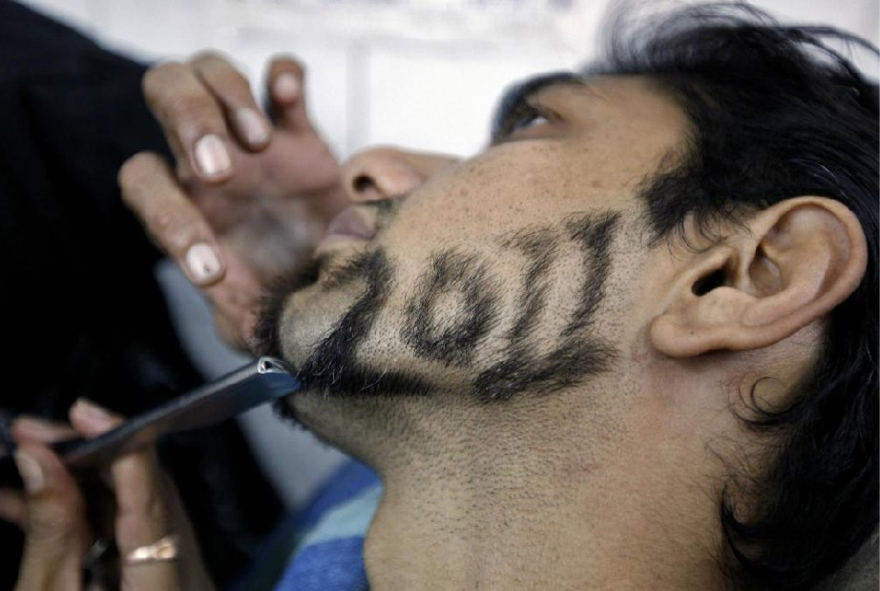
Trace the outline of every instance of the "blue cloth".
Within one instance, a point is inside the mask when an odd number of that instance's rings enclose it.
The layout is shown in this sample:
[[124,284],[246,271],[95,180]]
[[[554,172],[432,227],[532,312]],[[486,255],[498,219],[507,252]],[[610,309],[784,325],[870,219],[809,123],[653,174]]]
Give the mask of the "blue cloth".
[[369,589],[362,559],[363,545],[363,536],[336,539],[309,546],[298,553],[276,587],[276,591],[359,591]]
[[305,535],[297,546],[284,574],[274,591],[360,591],[369,589],[363,559],[363,545],[365,534],[374,515],[382,492],[381,485],[374,484],[345,501],[328,509]]
[[378,506],[383,490],[377,475],[367,467],[353,460],[345,463],[326,483],[306,506],[280,524],[251,569],[232,589],[250,591],[263,589],[277,591],[361,591],[369,589],[363,559],[364,538]]

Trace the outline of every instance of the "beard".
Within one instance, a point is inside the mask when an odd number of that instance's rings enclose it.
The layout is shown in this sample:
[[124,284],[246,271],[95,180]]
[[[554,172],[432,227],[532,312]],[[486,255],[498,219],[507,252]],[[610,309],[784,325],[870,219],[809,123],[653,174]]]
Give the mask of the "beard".
[[[433,385],[415,374],[400,369],[380,370],[359,362],[356,356],[359,346],[369,336],[378,315],[387,301],[394,274],[383,249],[377,249],[363,253],[328,276],[322,289],[327,290],[360,281],[366,285],[364,292],[344,315],[329,334],[324,338],[302,366],[295,368],[297,377],[305,389],[337,397],[356,396],[361,397],[406,395],[411,396],[426,396],[434,391]],[[313,286],[317,281],[322,261],[317,260],[302,272],[277,282],[267,291],[255,334],[259,354],[281,357],[280,326],[285,303],[293,291]],[[289,401],[281,399],[275,402],[275,411],[284,418],[299,422]]]
[[[433,253],[407,299],[399,340],[406,353],[395,367],[377,368],[358,357],[367,357],[361,346],[374,330],[378,316],[385,308],[395,283],[395,270],[384,249],[377,247],[326,273],[324,285],[316,286],[323,261],[317,260],[302,272],[274,283],[267,292],[255,335],[259,354],[282,356],[280,329],[285,303],[293,291],[309,288],[330,291],[356,282],[364,286],[361,294],[296,371],[304,389],[334,397],[427,396],[445,388],[441,376],[430,382],[407,368],[423,360],[468,373],[470,394],[482,402],[505,401],[524,393],[544,395],[579,384],[587,377],[608,370],[615,357],[615,349],[591,333],[593,318],[603,298],[611,266],[610,249],[618,222],[618,214],[575,216],[558,228],[518,232],[501,240],[504,248],[523,257],[522,284],[512,325],[503,335],[494,334],[500,323],[500,291],[511,288],[493,277],[491,261],[472,253],[446,248]],[[563,239],[574,245],[583,261],[584,278],[577,292],[577,301],[563,330],[554,338],[555,346],[539,354],[535,343],[547,337],[540,333],[540,318],[549,304],[550,272]],[[480,345],[489,337],[504,339],[505,346],[489,360],[480,358]],[[453,319],[438,304],[440,294],[462,303]],[[280,400],[275,407],[282,416],[296,420],[290,401]]]

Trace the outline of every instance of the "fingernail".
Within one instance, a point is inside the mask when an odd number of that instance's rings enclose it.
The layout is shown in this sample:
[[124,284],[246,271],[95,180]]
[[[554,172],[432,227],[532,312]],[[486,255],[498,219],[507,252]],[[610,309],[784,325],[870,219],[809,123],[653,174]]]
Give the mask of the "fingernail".
[[111,420],[113,417],[103,408],[83,397],[76,399],[75,405],[83,412],[92,418],[102,421]]
[[210,177],[219,175],[229,170],[231,166],[231,160],[227,150],[221,138],[213,134],[209,134],[201,138],[195,145],[195,156],[199,167],[203,175]]
[[185,256],[185,262],[194,281],[200,284],[211,280],[217,277],[222,269],[218,255],[212,247],[205,243],[196,243],[190,247]]
[[268,139],[270,131],[263,118],[256,112],[252,109],[246,108],[241,108],[236,113],[236,119],[240,130],[246,141],[251,144],[262,144]]
[[15,461],[20,475],[27,491],[32,493],[40,491],[45,485],[45,479],[42,468],[34,459],[23,452],[17,451],[15,454]]
[[300,87],[299,82],[293,74],[289,73],[283,73],[278,76],[274,83],[274,92],[277,98],[291,100],[297,97]]

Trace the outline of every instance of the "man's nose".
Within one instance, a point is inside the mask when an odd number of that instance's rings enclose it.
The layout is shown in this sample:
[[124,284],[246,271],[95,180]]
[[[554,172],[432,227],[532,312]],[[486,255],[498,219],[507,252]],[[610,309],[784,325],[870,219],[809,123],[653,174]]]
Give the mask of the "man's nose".
[[363,151],[350,158],[343,166],[342,175],[345,188],[352,201],[356,202],[375,201],[399,198],[407,195],[419,187],[439,171],[455,163],[458,159],[445,155],[413,152],[387,147],[381,147]]

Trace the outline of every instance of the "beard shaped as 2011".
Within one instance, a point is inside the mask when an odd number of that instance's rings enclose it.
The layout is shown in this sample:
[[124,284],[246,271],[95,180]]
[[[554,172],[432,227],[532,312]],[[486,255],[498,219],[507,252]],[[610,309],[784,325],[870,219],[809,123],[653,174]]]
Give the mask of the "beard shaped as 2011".
[[[478,255],[450,247],[434,251],[407,299],[398,336],[403,347],[414,358],[435,362],[443,366],[469,370],[471,395],[484,402],[503,401],[525,393],[545,395],[580,383],[586,378],[609,369],[615,358],[614,348],[591,333],[594,317],[603,298],[611,266],[610,248],[618,226],[619,213],[572,215],[557,227],[522,229],[499,240],[500,247],[517,252],[523,260],[515,317],[510,327],[498,335],[502,283],[493,277],[491,264]],[[395,270],[384,248],[377,247],[364,252],[326,276],[324,290],[358,282],[364,290],[296,372],[306,390],[320,391],[329,396],[426,396],[443,389],[443,384],[425,379],[407,368],[404,358],[398,367],[378,369],[358,359],[358,352],[373,330],[395,286]],[[542,313],[547,307],[551,285],[550,270],[564,245],[574,245],[584,270],[576,303],[550,350],[537,353],[536,341]],[[308,269],[269,288],[255,336],[261,354],[281,356],[280,324],[285,302],[292,292],[316,283],[321,261],[315,261]],[[489,336],[504,343],[501,351],[487,360],[479,357],[480,344]],[[450,320],[447,310],[441,310],[442,302],[457,301],[456,316]],[[279,401],[276,411],[292,419],[289,402]]]

